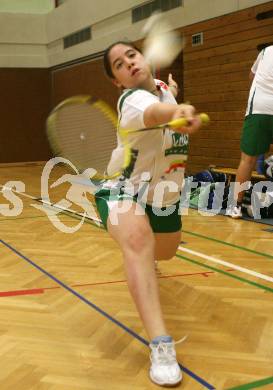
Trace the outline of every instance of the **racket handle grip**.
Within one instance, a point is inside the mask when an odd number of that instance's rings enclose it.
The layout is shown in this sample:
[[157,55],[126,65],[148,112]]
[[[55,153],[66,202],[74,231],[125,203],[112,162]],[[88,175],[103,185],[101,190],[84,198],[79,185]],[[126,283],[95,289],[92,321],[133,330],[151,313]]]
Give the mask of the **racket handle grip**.
[[[167,124],[172,128],[178,128],[187,126],[190,124],[187,119],[183,117],[184,118],[179,118],[171,121]],[[203,125],[208,124],[210,119],[209,120],[209,116],[205,113],[201,113],[200,115],[199,113],[199,117]]]
[[201,113],[200,115],[199,113],[199,117],[203,125],[207,125],[209,123],[210,119],[208,115],[209,114],[203,113]]

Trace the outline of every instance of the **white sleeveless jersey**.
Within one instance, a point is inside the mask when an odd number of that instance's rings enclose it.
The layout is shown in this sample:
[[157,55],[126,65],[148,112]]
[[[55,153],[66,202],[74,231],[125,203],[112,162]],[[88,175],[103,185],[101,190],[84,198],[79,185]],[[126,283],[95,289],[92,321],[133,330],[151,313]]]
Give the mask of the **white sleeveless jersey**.
[[[167,128],[164,130],[152,130],[130,135],[129,140],[133,156],[129,167],[124,171],[122,176],[114,180],[108,181],[104,184],[103,188],[112,188],[117,186],[122,182],[125,186],[127,192],[140,195],[142,192],[142,200],[155,207],[162,207],[174,204],[179,200],[184,177],[185,165],[188,153],[188,134],[179,134]],[[139,129],[145,127],[143,119],[145,109],[152,104],[160,102],[177,104],[175,99],[166,84],[159,80],[155,80],[157,86],[160,91],[160,97],[142,89],[137,89],[125,90],[118,101],[119,123],[119,127],[127,129]],[[112,153],[111,159],[108,165],[107,173],[111,174],[117,171],[121,165],[123,160],[123,145],[118,136],[118,143],[116,148]]]
[[253,114],[264,114],[273,115],[273,46],[269,46],[260,52],[251,70],[255,75],[251,86],[246,113],[246,115]]

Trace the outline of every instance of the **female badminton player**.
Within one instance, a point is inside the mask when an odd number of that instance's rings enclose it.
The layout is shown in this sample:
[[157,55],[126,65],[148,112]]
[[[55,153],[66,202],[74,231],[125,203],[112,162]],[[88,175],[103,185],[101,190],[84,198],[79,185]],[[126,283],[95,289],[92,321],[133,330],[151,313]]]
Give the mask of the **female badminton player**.
[[[123,255],[125,271],[130,292],[150,340],[151,358],[150,379],[157,384],[164,386],[177,385],[182,379],[182,374],[176,359],[175,342],[166,328],[163,318],[155,267],[155,260],[168,260],[174,256],[181,240],[181,216],[179,212],[180,191],[182,186],[188,147],[188,135],[196,132],[201,126],[201,122],[193,106],[185,104],[177,104],[169,86],[159,80],[154,79],[149,65],[140,51],[130,43],[121,41],[111,45],[105,52],[104,63],[106,73],[116,87],[122,90],[118,103],[119,124],[122,128],[136,130],[160,125],[184,116],[188,121],[188,125],[174,131],[168,128],[130,134],[130,145],[133,156],[130,164],[120,177],[107,181],[101,190],[96,194],[96,204],[102,220],[109,233],[119,246]],[[118,139],[118,144],[113,153],[107,169],[108,174],[116,170],[122,158],[122,140]]]

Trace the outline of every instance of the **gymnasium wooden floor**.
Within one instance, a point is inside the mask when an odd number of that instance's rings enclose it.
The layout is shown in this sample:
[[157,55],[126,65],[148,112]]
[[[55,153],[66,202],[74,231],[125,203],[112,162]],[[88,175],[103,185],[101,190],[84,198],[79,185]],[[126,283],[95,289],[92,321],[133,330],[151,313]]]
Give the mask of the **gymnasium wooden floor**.
[[[9,217],[3,215],[4,205],[10,203],[0,192],[0,276],[0,351],[1,355],[0,390],[78,390],[83,389],[106,390],[141,390],[159,388],[148,380],[149,357],[146,336],[128,292],[123,271],[121,254],[116,245],[104,230],[89,222],[85,222],[80,230],[72,234],[61,233],[50,221],[45,212],[34,207],[40,204],[26,195],[41,197],[40,177],[43,165],[0,166],[0,184],[4,185],[11,180],[19,180],[25,182],[25,195],[19,196],[23,203],[23,211],[19,216]],[[161,262],[159,278],[163,306],[168,329],[176,340],[188,335],[186,342],[177,346],[178,359],[183,367],[184,379],[181,388],[189,390],[206,389],[273,389],[273,232],[263,230],[273,227],[250,222],[233,220],[223,216],[203,216],[191,209],[189,215],[183,217],[183,242],[175,258],[168,262]],[[60,184],[52,195],[55,201],[64,198],[68,187]],[[80,221],[71,216],[59,213],[60,220],[68,226],[75,226]],[[54,180],[60,175],[61,169],[54,171]]]

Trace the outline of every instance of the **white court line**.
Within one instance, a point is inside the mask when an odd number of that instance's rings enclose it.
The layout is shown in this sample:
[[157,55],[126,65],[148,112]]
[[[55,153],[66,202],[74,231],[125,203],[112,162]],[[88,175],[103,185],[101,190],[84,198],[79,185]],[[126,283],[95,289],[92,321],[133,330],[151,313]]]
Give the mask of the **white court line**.
[[[194,251],[180,246],[177,248],[181,251],[194,255],[215,263],[230,267],[244,273],[248,274],[257,278],[265,280],[269,282],[273,283],[273,278],[269,276],[253,271],[226,261],[218,259],[214,257],[206,255],[200,252]],[[86,218],[92,220],[96,223],[102,224],[102,221],[94,216],[95,217],[91,217],[77,211],[63,207],[55,205],[47,201],[43,201],[43,200],[27,194],[22,192],[17,191],[5,186],[0,185],[0,187],[14,192],[28,198],[33,200],[38,201],[48,206],[54,207]]]
[[240,266],[234,264],[226,261],[221,260],[211,256],[206,255],[202,253],[185,248],[179,245],[178,249],[182,251],[202,258],[215,263],[230,267],[239,271],[250,275],[273,283],[273,278],[269,276],[256,272]]
[[72,209],[66,208],[62,206],[56,205],[47,201],[45,201],[41,199],[35,199],[45,205],[50,206],[54,208],[60,209],[60,210],[74,214],[75,214],[84,218],[86,218],[96,222],[100,224],[102,224],[102,221],[96,217],[94,216],[92,216],[92,217],[83,213],[78,212]]
[[1,188],[7,190],[8,190],[21,195],[28,198],[33,200],[37,200],[38,199],[33,196],[27,194],[23,192],[17,191],[11,188],[1,185],[0,186]]
[[11,188],[1,185],[0,186],[0,187],[6,190],[8,190],[27,198],[41,203],[47,206],[61,210],[84,218],[89,219],[97,223],[102,225],[102,221],[95,216],[90,216],[72,209],[66,208],[62,206],[58,205],[55,205],[55,204],[41,198],[32,196],[32,195],[27,194],[24,192],[17,191]]

